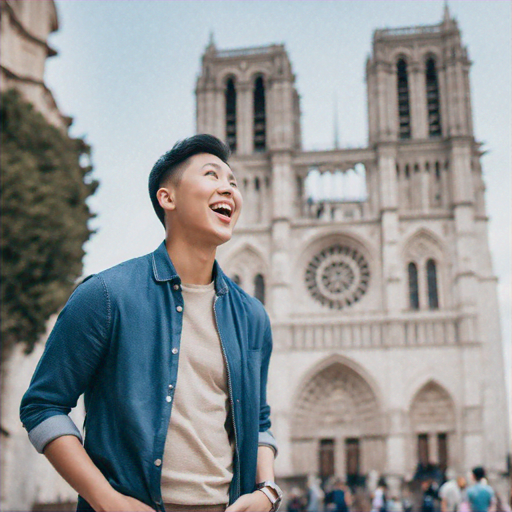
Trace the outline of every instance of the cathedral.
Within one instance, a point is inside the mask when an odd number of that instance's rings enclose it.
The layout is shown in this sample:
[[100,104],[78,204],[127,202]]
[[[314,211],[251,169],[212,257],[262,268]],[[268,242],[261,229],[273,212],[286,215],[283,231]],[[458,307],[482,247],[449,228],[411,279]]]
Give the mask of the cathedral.
[[[496,278],[492,271],[481,164],[481,146],[473,134],[469,76],[470,61],[455,20],[446,8],[444,18],[438,25],[376,30],[366,68],[369,132],[367,148],[302,151],[299,96],[290,60],[283,44],[221,51],[211,42],[204,53],[197,85],[197,131],[211,133],[225,140],[234,152],[231,162],[244,198],[244,209],[232,241],[219,251],[219,260],[226,272],[248,292],[263,301],[273,324],[274,347],[268,385],[268,399],[272,408],[273,432],[280,444],[275,473],[282,482],[315,473],[325,479],[335,474],[356,485],[373,472],[386,476],[390,485],[411,480],[419,467],[432,463],[464,473],[474,465],[485,465],[492,485],[503,483],[509,439]],[[29,443],[18,417],[19,402],[44,348],[44,338],[29,357],[19,348],[2,378],[1,425],[1,510],[73,510],[76,494]],[[66,131],[72,120],[61,113],[43,79],[45,60],[56,54],[47,39],[59,26],[54,0],[32,2],[1,0],[2,26],[0,90],[16,87],[53,124]],[[81,410],[76,410],[75,422],[81,424]]]
[[231,163],[244,197],[244,209],[232,241],[219,252],[220,263],[234,281],[263,302],[272,320],[274,346],[268,386],[275,435],[281,448],[276,463],[276,475],[282,479],[315,473],[325,479],[334,474],[356,484],[373,470],[395,482],[411,480],[418,468],[431,464],[465,473],[475,465],[484,465],[494,482],[507,470],[508,425],[496,279],[492,269],[481,162],[482,149],[473,132],[469,74],[471,63],[457,24],[446,6],[442,21],[435,25],[376,30],[366,68],[369,131],[367,147],[304,152],[301,144],[300,101],[290,60],[283,44],[219,51],[212,40],[204,53],[196,88],[198,133],[211,133],[228,142],[233,152]]

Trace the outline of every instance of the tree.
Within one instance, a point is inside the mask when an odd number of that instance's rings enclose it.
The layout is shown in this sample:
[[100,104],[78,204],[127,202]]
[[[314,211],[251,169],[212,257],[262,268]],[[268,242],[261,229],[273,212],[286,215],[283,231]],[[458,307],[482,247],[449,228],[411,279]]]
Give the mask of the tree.
[[45,329],[46,321],[65,303],[82,271],[83,246],[92,233],[87,223],[93,216],[85,202],[95,191],[99,183],[90,177],[92,167],[81,163],[89,160],[90,148],[82,139],[74,139],[52,125],[14,90],[1,94],[1,151],[0,155],[2,228],[0,245],[1,259],[1,337],[2,361],[6,360],[15,344],[22,341],[29,353]]

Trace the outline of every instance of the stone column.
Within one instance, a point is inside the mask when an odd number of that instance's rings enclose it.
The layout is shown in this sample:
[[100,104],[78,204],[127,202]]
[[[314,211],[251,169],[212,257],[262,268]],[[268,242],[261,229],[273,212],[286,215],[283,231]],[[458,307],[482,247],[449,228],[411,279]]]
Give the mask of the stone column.
[[291,307],[289,251],[290,247],[290,222],[293,212],[293,180],[292,155],[291,151],[277,151],[271,153],[272,181],[273,190],[272,199],[272,234],[271,267],[272,271],[271,282],[271,302],[274,319],[287,319]]
[[252,141],[253,100],[252,95],[252,86],[250,82],[240,82],[242,81],[236,83],[237,102],[236,106],[237,116],[237,153],[240,155],[244,155],[251,154],[253,150]]
[[396,168],[396,147],[394,143],[387,143],[378,145],[377,150],[381,220],[382,266],[382,279],[383,309],[389,312],[398,312],[403,306],[397,298],[403,296],[401,288],[401,266],[398,251],[398,202]]

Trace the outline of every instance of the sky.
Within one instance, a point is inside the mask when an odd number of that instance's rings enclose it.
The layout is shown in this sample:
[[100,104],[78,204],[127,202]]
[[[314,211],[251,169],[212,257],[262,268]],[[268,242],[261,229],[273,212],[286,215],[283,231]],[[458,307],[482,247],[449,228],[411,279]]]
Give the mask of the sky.
[[[100,188],[88,203],[97,216],[90,224],[97,232],[86,245],[84,276],[94,273],[127,259],[153,251],[165,236],[155,216],[147,192],[147,176],[154,162],[178,140],[195,133],[195,84],[200,68],[200,60],[212,33],[218,49],[226,49],[284,43],[296,75],[296,86],[301,97],[303,149],[332,149],[334,142],[334,120],[337,116],[340,147],[366,147],[368,134],[365,68],[374,29],[436,24],[442,20],[444,1],[429,0],[113,0],[56,0],[60,27],[48,40],[59,54],[47,61],[45,79],[63,113],[74,118],[70,134],[84,138],[92,147],[93,176],[100,181]],[[511,52],[512,2],[505,0],[450,0],[448,4],[452,16],[456,18],[472,62],[471,79],[475,134],[486,152],[482,159],[489,219],[489,235],[495,273],[499,279],[498,289],[507,369],[510,369],[511,321],[511,150]]]

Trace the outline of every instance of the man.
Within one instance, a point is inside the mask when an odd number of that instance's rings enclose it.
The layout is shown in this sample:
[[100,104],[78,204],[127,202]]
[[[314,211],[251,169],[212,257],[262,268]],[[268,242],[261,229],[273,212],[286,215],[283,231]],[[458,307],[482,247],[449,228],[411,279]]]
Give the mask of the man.
[[446,473],[448,480],[440,487],[439,496],[441,499],[441,512],[458,512],[462,497],[460,483],[463,481],[457,478],[455,473],[450,467]]
[[479,466],[472,469],[472,478],[475,484],[469,488],[467,492],[468,499],[472,512],[488,512],[489,509],[494,499],[494,490],[487,484],[486,480],[485,469]]
[[[261,512],[278,508],[282,491],[274,483],[273,463],[276,447],[270,428],[270,409],[266,401],[267,374],[272,345],[270,323],[263,306],[226,277],[215,260],[216,248],[230,239],[242,207],[242,197],[228,163],[229,148],[211,135],[198,135],[178,143],[155,163],[149,178],[149,192],[156,213],[166,230],[166,239],[154,253],[122,263],[85,280],[74,292],[58,319],[21,406],[21,418],[36,449],[43,453],[79,494],[78,510],[115,511],[225,511]],[[68,414],[83,392],[86,403],[85,442]]]

